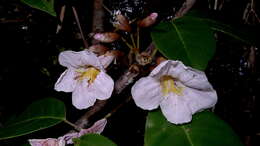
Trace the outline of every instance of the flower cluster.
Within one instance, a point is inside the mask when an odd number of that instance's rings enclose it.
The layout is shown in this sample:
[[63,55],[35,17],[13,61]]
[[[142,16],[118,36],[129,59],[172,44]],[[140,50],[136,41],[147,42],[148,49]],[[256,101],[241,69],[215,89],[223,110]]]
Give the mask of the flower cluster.
[[[134,101],[137,106],[145,110],[154,110],[160,107],[163,115],[170,123],[177,124],[189,123],[192,119],[192,115],[205,109],[215,106],[217,99],[217,94],[208,80],[204,72],[185,66],[181,61],[171,60],[164,60],[153,69],[147,77],[143,77],[134,83],[131,89],[131,94]],[[116,53],[111,53],[105,46],[99,44],[91,46],[87,49],[78,52],[72,51],[64,51],[59,54],[58,60],[61,65],[67,68],[60,76],[54,87],[56,91],[72,92],[72,104],[78,109],[86,109],[94,105],[96,100],[105,100],[111,97],[114,89],[114,80],[106,73],[106,69],[116,57]],[[145,66],[149,64],[153,61],[155,54],[157,50],[153,51],[154,45],[152,44],[144,51],[140,49],[139,38],[139,28],[149,27],[155,24],[158,14],[153,12],[148,16],[140,20],[138,19],[131,22],[118,11],[114,17],[116,21],[112,23],[116,29],[110,32],[96,33],[93,36],[94,39],[102,43],[111,43],[117,40],[122,39],[126,45],[130,49],[128,53],[128,66]],[[107,122],[105,118],[98,121],[91,127],[87,129],[79,129],[78,132],[72,132],[64,135],[58,138],[36,139],[30,139],[29,141],[32,146],[65,146],[65,144],[73,144],[73,138],[77,138],[89,133],[101,133],[104,129]],[[191,0],[182,7],[175,17],[177,18],[185,14],[190,8],[194,4],[194,0]],[[130,34],[130,37],[121,36],[122,34]],[[130,43],[124,38],[132,38]],[[134,80],[127,79],[128,84]],[[136,22],[136,25],[131,25],[132,22]],[[137,26],[134,30],[131,26]],[[132,33],[135,29],[136,33]],[[119,32],[124,30],[124,33]]]
[[[213,107],[217,100],[217,94],[209,82],[204,72],[187,67],[182,62],[169,60],[161,63],[152,71],[148,77],[144,77],[137,81],[132,88],[132,95],[136,105],[146,110],[152,110],[160,106],[164,115],[170,123],[180,124],[190,122],[192,118],[192,114],[207,108]],[[85,50],[80,52],[67,51],[60,53],[59,60],[60,64],[68,68],[61,76],[55,86],[56,91],[72,92],[72,102],[75,107],[79,109],[83,109],[92,106],[97,99],[104,100],[109,98],[113,92],[114,83],[111,77],[105,73],[104,66],[107,66],[113,57],[109,56],[100,56],[98,57],[90,51]]]
[[[169,122],[176,124],[183,124],[191,121],[192,115],[205,109],[213,107],[217,101],[217,96],[216,92],[208,81],[204,72],[186,66],[180,61],[167,60],[161,63],[151,72],[149,76],[139,79],[133,86],[131,92],[133,98],[137,106],[146,110],[152,110],[156,109],[160,106],[163,114]],[[114,87],[114,80],[106,73],[105,68],[114,60],[114,55],[107,53],[104,55],[99,56],[93,53],[93,48],[104,50],[103,45],[95,45],[86,50],[78,52],[68,51],[62,52],[59,56],[59,61],[61,65],[67,67],[67,69],[59,78],[55,85],[55,90],[67,92],[72,92],[72,104],[79,109],[85,109],[93,105],[97,99],[102,100],[108,99],[112,94]],[[152,60],[146,52],[139,53],[139,49],[134,40],[132,40],[133,46],[129,45],[130,50],[129,54],[134,52],[136,57],[136,63],[142,66],[149,64]],[[93,38],[103,43],[109,43],[113,42],[121,37],[117,32],[107,32],[103,33],[96,33]],[[127,32],[131,32],[132,30],[131,26],[126,17],[125,17],[119,13],[115,16],[116,22],[113,23],[117,30],[121,30]],[[138,28],[144,27],[148,27],[154,24],[158,15],[157,13],[151,13],[150,15],[141,20],[136,21]],[[149,62],[137,61],[143,59],[145,55],[148,61]]]

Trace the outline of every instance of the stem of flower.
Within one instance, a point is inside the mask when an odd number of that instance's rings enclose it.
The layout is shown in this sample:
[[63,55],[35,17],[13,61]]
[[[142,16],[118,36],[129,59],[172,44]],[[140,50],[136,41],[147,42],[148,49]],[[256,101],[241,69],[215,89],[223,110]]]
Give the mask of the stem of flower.
[[72,6],[73,13],[78,27],[82,38],[83,42],[85,48],[88,48],[88,44],[84,36],[80,23],[77,12],[74,6]]
[[107,11],[112,15],[112,11],[109,9],[102,3],[103,8]]
[[81,128],[67,120],[68,119],[64,119],[64,122],[69,125],[73,127],[75,130],[79,131],[83,128]]
[[133,43],[134,48],[136,48],[136,46],[133,34],[131,32],[130,38],[131,36],[132,45]]
[[133,50],[133,46],[128,43],[127,40],[122,37],[121,38],[128,47],[132,50]]
[[152,53],[151,54],[151,58],[153,58],[157,52],[159,50],[155,47],[154,46]]

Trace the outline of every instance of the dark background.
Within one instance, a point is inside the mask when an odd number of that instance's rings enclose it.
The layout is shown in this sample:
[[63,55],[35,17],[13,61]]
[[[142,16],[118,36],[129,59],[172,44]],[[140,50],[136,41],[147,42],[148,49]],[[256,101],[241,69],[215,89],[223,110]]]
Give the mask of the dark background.
[[[27,6],[16,0],[0,0],[0,95],[0,124],[14,114],[18,114],[34,101],[46,97],[54,97],[63,100],[67,107],[67,116],[71,121],[75,121],[84,111],[77,111],[71,104],[70,94],[55,92],[53,87],[57,79],[64,69],[57,63],[57,57],[60,51],[65,50],[79,50],[83,45],[79,37],[79,33],[73,18],[71,9],[67,8],[62,30],[60,33],[56,34],[57,19],[45,13]],[[206,72],[210,81],[218,93],[219,99],[214,112],[229,124],[230,124],[246,146],[255,146],[260,145],[259,138],[260,138],[259,103],[260,82],[259,65],[259,48],[255,50],[255,66],[251,68],[248,64],[249,52],[249,46],[233,39],[222,34],[218,34],[216,54],[210,62]],[[109,122],[103,134],[108,137],[121,146],[139,146],[143,145],[143,138],[145,118],[146,112],[136,107],[132,100],[109,119]],[[183,1],[159,0],[142,1],[140,0],[104,0],[104,3],[111,9],[121,9],[123,12],[128,7],[132,7],[135,13],[127,13],[128,16],[133,18],[139,15],[142,10],[147,14],[154,11],[158,12],[162,20],[173,14],[181,5]],[[208,14],[214,19],[236,26],[242,26],[250,29],[259,34],[259,24],[243,24],[242,17],[247,1],[248,0],[227,0],[222,10],[218,11],[209,10],[207,1],[203,0],[198,0],[194,7]],[[85,36],[91,31],[92,2],[85,0],[64,1],[58,0],[56,3],[56,10],[59,11],[61,5],[65,3],[74,5],[78,10]],[[45,138],[50,137],[50,132],[52,133],[51,137],[58,137],[71,128],[64,124],[60,124],[52,128],[10,140],[0,141],[0,145],[14,146],[24,144],[28,138]],[[111,26],[108,22],[110,19],[107,14],[105,27],[110,28]],[[259,3],[256,3],[256,13],[260,15],[259,8]],[[126,89],[122,96],[129,94]],[[123,72],[117,68],[115,72]],[[120,96],[114,99],[120,101]],[[259,47],[259,43],[255,45]]]

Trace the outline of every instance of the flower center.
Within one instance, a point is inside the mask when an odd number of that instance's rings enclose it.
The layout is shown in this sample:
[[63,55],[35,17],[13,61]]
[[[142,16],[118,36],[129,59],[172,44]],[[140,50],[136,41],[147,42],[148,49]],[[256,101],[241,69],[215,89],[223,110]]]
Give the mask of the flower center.
[[89,67],[86,69],[79,69],[75,71],[79,73],[80,73],[79,76],[76,77],[77,80],[82,81],[85,79],[88,79],[88,83],[90,84],[94,82],[97,76],[100,72],[101,71],[93,67]]
[[160,79],[160,84],[162,88],[162,92],[164,96],[165,96],[172,92],[173,93],[177,94],[178,95],[182,95],[183,88],[182,87],[178,87],[175,82],[173,77],[165,75],[166,76],[162,76]]

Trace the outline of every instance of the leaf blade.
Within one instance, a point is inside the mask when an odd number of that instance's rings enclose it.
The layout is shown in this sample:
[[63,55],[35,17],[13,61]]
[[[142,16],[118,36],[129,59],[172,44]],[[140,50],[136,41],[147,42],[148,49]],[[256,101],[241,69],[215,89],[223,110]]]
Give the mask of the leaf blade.
[[116,144],[107,138],[101,135],[97,134],[88,134],[86,135],[85,135],[79,138],[73,140],[75,145],[76,146],[116,146]]
[[35,102],[30,105],[23,113],[14,120],[7,123],[5,127],[0,129],[0,140],[5,139],[13,138],[19,136],[20,136],[34,132],[40,130],[53,126],[63,121],[64,121],[65,117],[66,117],[65,110],[65,105],[60,101],[56,99],[51,98],[47,98]]
[[243,146],[239,139],[229,126],[225,122],[221,120],[216,116],[213,113],[205,111],[197,114],[193,116],[193,119],[191,123],[183,125],[175,125],[168,122],[163,116],[161,112],[157,111],[153,112],[150,112],[147,118],[145,136],[145,146],[158,146],[156,145],[165,146],[171,145],[176,146],[180,145],[185,146],[209,146],[207,145],[216,146],[231,146],[229,145]]
[[54,9],[54,0],[22,0],[20,1],[28,5],[33,8],[35,8],[39,10],[43,11],[55,17],[56,17],[56,13]]
[[180,60],[185,64],[201,70],[205,69],[209,60],[214,56],[216,44],[213,33],[208,25],[202,21],[195,19],[191,19],[188,17],[183,17],[178,19],[167,22],[162,22],[154,28],[151,34],[156,46],[163,55],[169,59],[174,60]]

